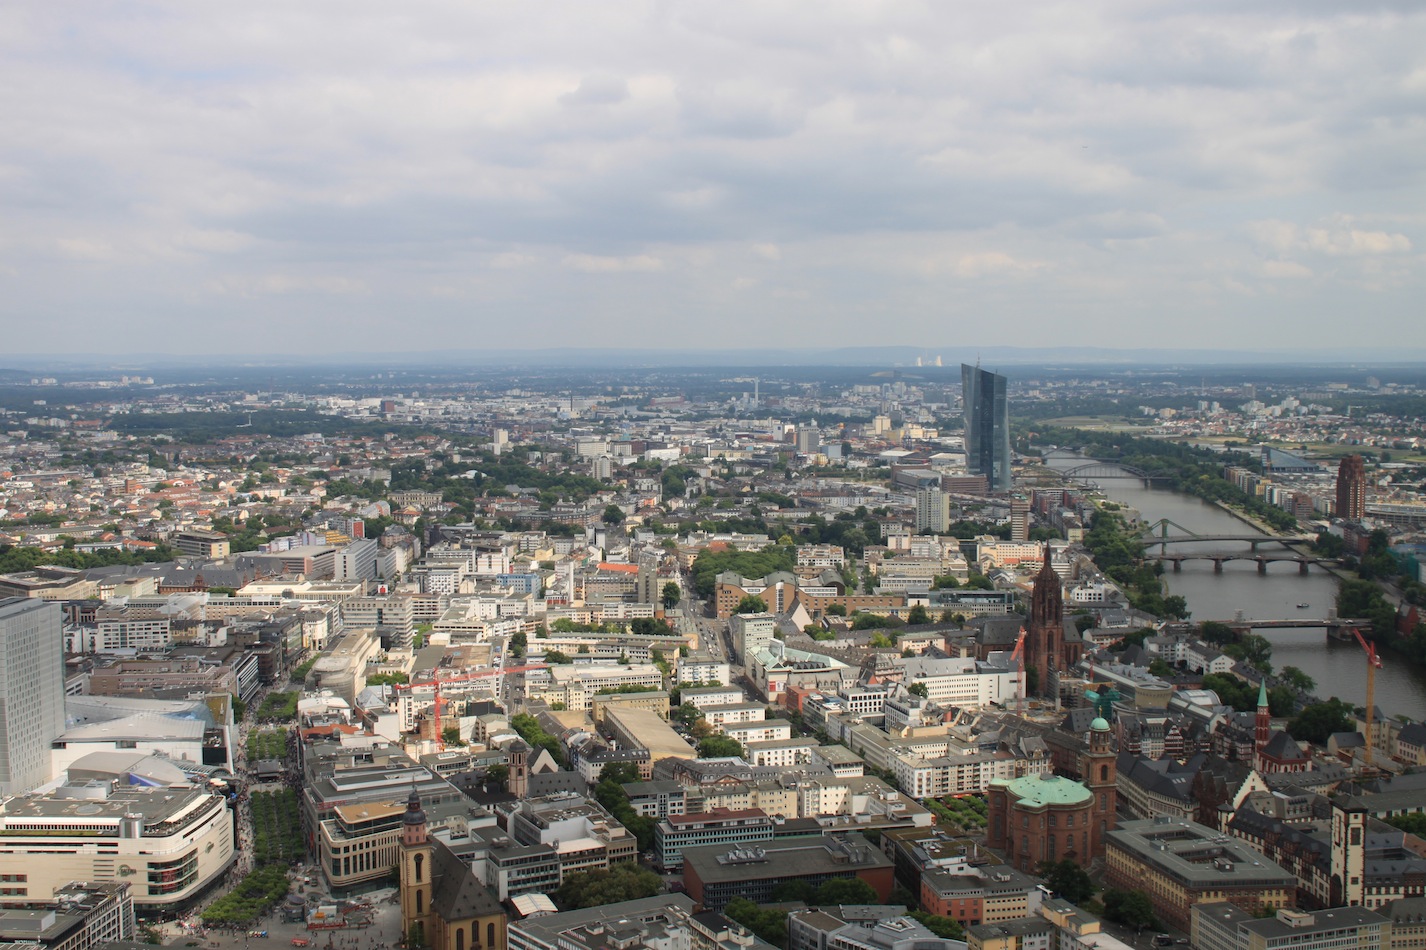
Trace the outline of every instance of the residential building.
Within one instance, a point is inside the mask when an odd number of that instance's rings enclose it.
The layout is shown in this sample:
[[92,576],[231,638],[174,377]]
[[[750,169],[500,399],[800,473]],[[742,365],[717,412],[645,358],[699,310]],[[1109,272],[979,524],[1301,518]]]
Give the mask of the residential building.
[[952,497],[937,487],[927,487],[916,490],[914,525],[917,532],[931,531],[941,535],[948,530],[951,520]]
[[230,542],[227,535],[213,531],[193,528],[174,533],[172,540],[173,546],[185,556],[207,560],[221,560],[230,556]]
[[742,664],[747,664],[751,657],[766,649],[774,638],[775,618],[771,613],[756,613],[752,614],[733,614],[729,619],[729,628],[736,657]]

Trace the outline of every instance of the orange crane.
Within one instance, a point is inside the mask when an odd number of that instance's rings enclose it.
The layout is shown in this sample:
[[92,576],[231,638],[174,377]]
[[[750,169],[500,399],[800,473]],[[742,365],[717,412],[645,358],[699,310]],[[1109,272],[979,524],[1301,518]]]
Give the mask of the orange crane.
[[1382,662],[1375,648],[1375,644],[1366,640],[1361,634],[1358,628],[1353,627],[1353,633],[1367,656],[1367,667],[1365,717],[1365,738],[1366,742],[1365,761],[1366,766],[1371,767],[1374,761],[1374,732],[1373,728],[1374,710],[1374,691],[1375,671],[1382,666]]
[[1026,677],[1025,669],[1024,646],[1027,634],[1026,628],[1022,627],[1019,632],[1011,658],[1018,663],[1018,689],[1017,714],[1023,717],[1025,710]]
[[443,684],[462,682],[486,678],[504,673],[519,673],[548,668],[546,664],[530,664],[517,667],[505,667],[446,677],[437,676],[430,680],[417,683],[397,685],[396,690],[408,690],[422,686],[434,686],[434,694],[433,713],[436,742],[443,749],[441,710],[441,688]]

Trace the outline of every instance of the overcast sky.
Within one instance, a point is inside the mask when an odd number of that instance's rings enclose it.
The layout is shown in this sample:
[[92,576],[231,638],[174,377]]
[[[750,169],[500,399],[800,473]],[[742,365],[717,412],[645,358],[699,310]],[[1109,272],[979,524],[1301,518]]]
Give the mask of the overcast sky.
[[982,344],[1269,347],[1426,346],[1426,4],[1418,0],[1072,0],[1066,3],[707,0],[685,3],[302,0],[66,2],[21,0],[0,6],[0,344],[10,352],[238,352],[572,346],[715,347]]

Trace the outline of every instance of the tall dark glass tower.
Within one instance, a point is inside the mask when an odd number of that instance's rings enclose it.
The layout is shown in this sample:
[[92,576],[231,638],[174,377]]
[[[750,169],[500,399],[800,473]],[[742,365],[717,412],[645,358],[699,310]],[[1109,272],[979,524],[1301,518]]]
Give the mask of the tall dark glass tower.
[[991,491],[1008,491],[1011,487],[1011,464],[1010,435],[1006,377],[962,363],[965,440],[968,470],[972,474],[983,474],[986,478]]

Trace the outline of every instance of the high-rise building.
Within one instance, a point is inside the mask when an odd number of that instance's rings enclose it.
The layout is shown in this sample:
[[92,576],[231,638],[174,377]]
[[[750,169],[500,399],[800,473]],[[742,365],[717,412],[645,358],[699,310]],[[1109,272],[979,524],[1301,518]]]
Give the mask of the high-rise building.
[[1011,450],[1006,377],[962,363],[963,395],[967,465],[969,473],[985,475],[991,491],[1008,491],[1011,487]]
[[916,498],[915,529],[919,532],[929,530],[941,535],[948,531],[950,520],[950,497],[938,488],[922,488],[917,491]]
[[1015,542],[1027,542],[1029,538],[1030,517],[1031,505],[1028,499],[1021,497],[1011,498],[1010,507],[1011,531],[1010,541]]
[[1340,460],[1336,485],[1336,517],[1354,522],[1361,520],[1365,514],[1366,488],[1366,477],[1363,459],[1361,455],[1347,455]]
[[51,780],[51,745],[65,730],[64,643],[60,605],[23,597],[0,600],[0,795],[22,794]]

